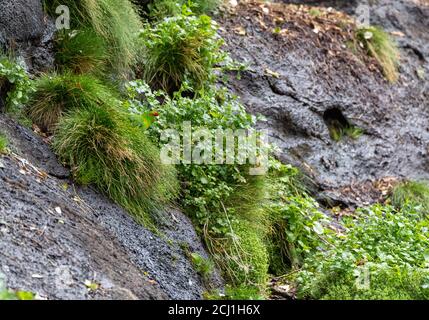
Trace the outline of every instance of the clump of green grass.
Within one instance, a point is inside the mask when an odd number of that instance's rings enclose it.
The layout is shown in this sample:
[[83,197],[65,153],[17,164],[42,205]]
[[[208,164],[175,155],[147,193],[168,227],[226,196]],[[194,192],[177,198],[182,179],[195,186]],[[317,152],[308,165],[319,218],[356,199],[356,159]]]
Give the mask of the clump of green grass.
[[92,184],[130,212],[138,222],[151,226],[160,219],[159,212],[174,196],[177,188],[174,171],[162,165],[160,161],[158,149],[118,111],[106,106],[94,106],[89,109],[78,109],[71,111],[60,120],[54,137],[53,148],[61,160],[71,166],[76,182],[84,184]]
[[226,264],[223,268],[224,272],[232,286],[236,288],[244,286],[249,287],[258,288],[260,293],[264,291],[268,277],[269,259],[266,245],[263,236],[255,225],[247,221],[237,221],[232,227],[232,235],[225,244],[222,262]]
[[220,49],[223,41],[219,39],[216,33],[217,28],[209,17],[204,15],[199,17],[184,15],[169,18],[160,22],[153,27],[147,26],[142,32],[140,37],[143,44],[144,57],[143,74],[145,79],[153,88],[162,89],[171,94],[179,89],[185,81],[189,81],[192,87],[197,91],[213,75],[213,71],[216,64],[224,60],[225,56]]
[[56,37],[56,65],[62,70],[69,70],[76,74],[85,74],[89,73],[96,74],[101,74],[106,70],[107,54],[107,48],[105,40],[96,34],[94,30],[90,29],[85,30],[77,30],[70,32],[64,32]]
[[370,56],[374,57],[380,65],[387,80],[393,83],[398,79],[399,52],[396,45],[389,35],[385,31],[378,27],[370,26],[372,27],[367,27],[359,28],[356,33],[356,38],[364,47]]
[[399,209],[409,204],[420,207],[426,216],[429,212],[429,186],[427,182],[421,181],[405,181],[394,188],[391,197],[391,201],[394,206]]
[[[85,30],[90,29],[106,41],[107,47],[108,60],[111,68],[121,75],[128,74],[130,67],[136,64],[139,54],[138,33],[142,26],[140,18],[134,5],[128,0],[83,0],[79,1],[71,0],[44,0],[45,8],[48,13],[55,17],[55,9],[60,5],[65,5],[69,7],[71,16],[70,20],[72,29]],[[91,44],[83,42],[78,45],[82,48]],[[82,51],[89,52],[93,49],[87,47]]]
[[354,140],[358,139],[363,133],[363,130],[360,128],[349,124],[345,126],[329,126],[329,131],[331,139],[337,142],[341,140],[345,137],[348,137]]
[[35,85],[36,90],[30,100],[27,110],[27,114],[31,120],[43,130],[52,134],[60,118],[65,112],[74,109],[89,108],[95,108],[104,105],[120,104],[115,98],[112,90],[104,85],[96,78],[90,75],[75,75],[67,71],[66,73],[58,75],[45,75],[38,79]]
[[0,133],[0,154],[5,154],[7,152],[8,140],[6,136]]

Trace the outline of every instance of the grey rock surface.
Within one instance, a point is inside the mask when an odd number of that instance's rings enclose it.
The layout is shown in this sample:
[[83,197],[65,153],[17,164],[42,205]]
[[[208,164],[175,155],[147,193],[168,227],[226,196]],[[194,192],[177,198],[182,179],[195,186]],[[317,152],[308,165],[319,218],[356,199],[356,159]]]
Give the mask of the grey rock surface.
[[54,35],[55,29],[53,21],[45,15],[41,0],[0,0],[0,47],[4,52],[13,51],[25,60],[28,68],[32,73],[46,71],[53,67],[54,60],[53,53],[53,45],[52,40]]
[[[6,276],[8,288],[30,291],[49,299],[201,299],[204,292],[211,288],[194,269],[188,254],[193,251],[207,258],[206,252],[190,221],[178,209],[166,209],[167,215],[171,217],[170,223],[163,226],[155,233],[136,223],[124,210],[90,187],[75,186],[67,177],[69,172],[60,165],[44,141],[29,130],[0,114],[0,131],[10,139],[12,154],[0,157],[0,272]],[[209,285],[222,288],[222,279],[215,270]],[[100,288],[93,292],[88,290],[85,281],[100,284]]]
[[[231,79],[230,86],[242,99],[248,111],[266,116],[267,122],[258,125],[270,130],[270,140],[280,148],[278,156],[282,161],[299,166],[311,177],[322,197],[324,192],[352,184],[371,181],[388,176],[413,179],[428,179],[429,108],[428,97],[429,57],[428,42],[429,7],[418,4],[414,0],[404,1],[381,0],[371,2],[371,22],[385,27],[387,31],[401,31],[404,36],[395,36],[401,52],[400,80],[392,85],[386,82],[380,72],[374,72],[351,56],[351,51],[344,50],[339,54],[331,54],[330,39],[322,32],[315,34],[311,28],[298,37],[305,28],[294,21],[286,21],[278,26],[299,34],[295,37],[290,36],[279,39],[271,30],[264,30],[258,22],[265,14],[252,14],[250,10],[243,12],[239,4],[236,14],[222,16],[218,19],[224,30],[222,34],[226,39],[228,49],[236,60],[249,64],[249,69],[241,74],[241,79]],[[331,140],[327,123],[327,114],[338,113],[350,123],[363,129],[364,134],[356,140],[348,139],[337,142]],[[355,6],[364,1],[311,1],[312,4],[340,4],[339,9],[354,13]],[[245,36],[233,31],[238,26],[242,26],[246,32]],[[267,69],[278,73],[278,78],[267,74]],[[309,3],[309,1],[284,1],[298,3]],[[336,200],[341,201],[342,196],[338,194]]]

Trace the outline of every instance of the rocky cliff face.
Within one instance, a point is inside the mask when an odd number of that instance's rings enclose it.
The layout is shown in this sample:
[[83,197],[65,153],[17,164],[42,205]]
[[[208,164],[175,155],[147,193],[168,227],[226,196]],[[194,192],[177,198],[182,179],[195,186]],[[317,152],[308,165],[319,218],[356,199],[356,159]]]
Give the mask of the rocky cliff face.
[[[0,157],[0,273],[6,276],[8,287],[37,293],[41,297],[52,299],[153,299],[171,298],[178,299],[199,299],[207,289],[188,258],[188,250],[207,258],[204,248],[191,223],[178,209],[165,209],[171,218],[171,224],[162,226],[158,235],[135,223],[124,210],[90,188],[75,186],[68,178],[68,170],[59,164],[47,145],[30,131],[0,114],[0,129],[10,140],[11,154]],[[212,281],[215,286],[222,286],[220,277],[214,273]],[[99,289],[92,291],[88,289],[88,283],[99,285]]]
[[[377,201],[381,195],[376,185],[389,178],[429,179],[428,163],[429,75],[429,7],[418,0],[338,1],[283,1],[328,6],[352,14],[358,4],[369,4],[372,23],[381,25],[394,34],[401,50],[400,80],[395,84],[388,84],[372,60],[352,52],[344,43],[348,38],[350,30],[341,27],[340,22],[349,18],[330,8],[320,17],[310,17],[307,9],[282,3],[272,4],[244,0],[229,12],[217,17],[229,50],[234,58],[249,64],[249,70],[242,72],[240,79],[232,79],[229,85],[241,98],[250,112],[263,114],[268,119],[259,126],[270,129],[271,141],[279,147],[278,158],[298,166],[313,180],[314,191],[322,202],[329,205],[358,206]],[[189,220],[177,209],[165,209],[172,222],[160,228],[160,234],[154,233],[135,223],[123,210],[89,187],[76,186],[69,178],[69,171],[59,163],[43,139],[0,113],[0,130],[9,137],[11,154],[0,157],[0,273],[6,276],[8,288],[35,292],[41,297],[51,299],[160,299],[164,298],[199,299],[207,288],[187,257],[187,250],[207,255]],[[53,64],[52,41],[54,30],[53,21],[44,15],[40,0],[0,0],[0,47],[16,50],[30,72],[36,73],[50,69]],[[347,138],[335,143],[330,136],[328,125],[333,122],[346,122],[362,129],[364,134],[355,140]],[[222,281],[216,273],[211,282],[221,287]]]
[[28,69],[32,72],[46,71],[53,67],[52,40],[55,29],[53,21],[44,14],[41,0],[16,0],[12,1],[6,0],[0,0],[0,47],[3,50],[14,50],[20,55],[27,65]]
[[[364,205],[378,200],[379,195],[373,182],[388,177],[419,179],[429,179],[428,166],[428,109],[429,40],[427,32],[429,20],[429,7],[414,1],[311,1],[312,4],[335,6],[352,14],[358,4],[368,4],[371,23],[380,25],[393,34],[400,47],[401,54],[399,82],[393,85],[386,82],[376,66],[364,57],[355,54],[345,44],[350,31],[341,26],[349,19],[333,9],[320,9],[325,13],[317,17],[311,15],[305,7],[280,3],[274,4],[262,4],[258,2],[241,2],[230,14],[226,14],[221,20],[228,49],[236,59],[249,64],[249,69],[242,74],[240,80],[232,80],[231,87],[243,100],[249,112],[264,114],[268,121],[259,125],[270,130],[271,141],[279,147],[279,158],[300,167],[311,177],[319,191],[319,199],[326,203],[345,206]],[[330,122],[350,123],[364,130],[364,134],[357,139],[346,139],[336,143],[330,138],[329,127]],[[310,3],[310,1],[283,1],[297,3]],[[283,30],[273,33],[276,27]]]
[[[125,211],[89,187],[76,186],[69,178],[69,171],[59,163],[46,142],[36,134],[0,113],[0,131],[8,137],[11,152],[6,156],[0,156],[0,272],[6,279],[6,286],[11,289],[31,291],[42,298],[53,299],[200,299],[205,291],[209,289],[195,270],[189,258],[189,253],[194,252],[207,257],[205,250],[190,221],[178,209],[166,208],[171,223],[160,227],[159,233],[155,233],[134,222]],[[14,50],[32,74],[49,70],[53,63],[52,41],[55,28],[51,19],[44,14],[40,0],[29,0],[16,1],[0,0],[0,46],[5,50]],[[223,286],[220,277],[216,272],[211,282],[216,286]]]

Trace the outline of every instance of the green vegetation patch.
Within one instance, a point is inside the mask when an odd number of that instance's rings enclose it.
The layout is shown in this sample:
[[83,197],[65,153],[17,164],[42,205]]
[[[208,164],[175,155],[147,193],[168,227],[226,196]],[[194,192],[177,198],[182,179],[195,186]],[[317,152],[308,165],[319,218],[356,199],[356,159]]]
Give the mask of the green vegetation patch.
[[[263,178],[248,177],[249,165],[238,165],[180,164],[176,166],[182,186],[182,204],[185,210],[193,220],[197,230],[202,234],[216,265],[223,271],[226,278],[237,287],[242,285],[258,287],[261,291],[266,284],[268,265],[268,256],[265,245],[266,224],[268,220],[261,209],[262,201],[265,196]],[[154,140],[160,141],[162,129],[176,129],[180,136],[183,122],[190,121],[195,129],[202,125],[214,134],[218,128],[242,129],[251,129],[257,118],[247,114],[242,104],[233,96],[226,91],[211,85],[200,91],[194,92],[193,97],[183,95],[190,87],[184,87],[171,98],[164,92],[151,90],[148,85],[140,81],[130,83],[128,87],[130,98],[126,105],[135,119],[151,110],[159,110],[159,116],[156,123],[147,130]]]
[[389,35],[385,31],[378,27],[370,26],[372,27],[367,27],[359,28],[356,33],[356,38],[363,46],[367,51],[369,55],[375,58],[380,65],[387,80],[391,82],[396,82],[398,78],[399,52],[396,45]]
[[66,112],[76,109],[96,109],[103,106],[121,105],[118,99],[115,95],[115,91],[101,83],[98,79],[90,75],[77,75],[67,72],[62,74],[45,75],[38,79],[35,85],[36,91],[31,97],[27,113],[31,120],[43,130],[52,133],[61,116]]
[[225,55],[220,49],[223,42],[216,34],[217,28],[211,18],[205,15],[197,17],[186,14],[169,18],[158,23],[153,27],[147,25],[140,35],[140,38],[143,45],[143,73],[145,81],[153,88],[162,89],[170,94],[180,89],[185,81],[189,82],[192,87],[197,90],[203,86],[203,84],[213,76],[214,66],[225,59]]
[[[18,112],[23,105],[28,101],[29,95],[34,89],[31,81],[23,66],[18,63],[12,58],[0,55],[0,93],[6,95],[3,103],[6,107],[6,111],[14,113]],[[5,97],[0,97],[1,100]]]
[[392,193],[391,197],[391,201],[394,206],[399,209],[404,208],[411,205],[415,207],[419,210],[426,216],[429,212],[429,186],[427,182],[421,181],[405,181],[395,187]]
[[182,14],[182,10],[191,10],[196,16],[210,13],[215,11],[220,4],[221,0],[197,0],[193,1],[185,0],[153,0],[148,6],[149,11],[148,16],[153,19],[157,20],[161,20],[167,17],[176,16]]
[[307,194],[301,181],[302,177],[297,169],[287,165],[277,163],[271,168],[268,187],[269,200],[266,206],[270,220],[270,228],[268,246],[270,254],[270,271],[275,275],[279,276],[288,272],[292,269],[298,269],[303,263],[310,253],[315,250],[320,243],[322,236],[329,231],[327,227],[329,223],[325,215],[321,213],[317,202]]
[[90,109],[77,109],[69,113],[60,120],[54,139],[53,148],[60,158],[71,167],[76,181],[83,184],[92,184],[130,212],[137,221],[151,227],[163,217],[159,214],[165,205],[172,200],[177,188],[174,170],[160,164],[159,151],[140,130],[136,129],[120,112],[111,108],[94,107]]
[[208,280],[212,274],[213,272],[214,266],[213,262],[209,259],[205,258],[199,254],[197,253],[191,253],[190,255],[192,263],[195,269],[200,275],[204,280]]
[[329,238],[326,244],[321,243],[318,250],[305,261],[303,268],[297,279],[299,286],[299,298],[328,299],[417,299],[427,297],[429,285],[428,270],[429,221],[421,218],[420,212],[411,207],[397,211],[391,206],[374,205],[368,208],[358,210],[356,218],[346,219],[343,224],[345,230]]
[[[44,0],[45,9],[51,16],[56,16],[55,10],[60,5],[66,5],[70,10],[70,21],[72,30],[71,33],[76,32],[73,30],[90,30],[95,33],[105,41],[107,45],[107,54],[110,67],[120,75],[128,74],[131,67],[136,64],[139,56],[138,33],[142,26],[140,18],[134,5],[128,0],[82,0],[78,1],[72,0]],[[78,46],[86,54],[90,53],[93,54],[95,49],[90,48],[91,44],[81,34]]]
[[106,41],[90,28],[86,30],[76,30],[72,32],[63,32],[57,35],[56,44],[56,63],[60,70],[64,71],[69,70],[76,74],[89,74],[102,75],[106,70],[108,57]]

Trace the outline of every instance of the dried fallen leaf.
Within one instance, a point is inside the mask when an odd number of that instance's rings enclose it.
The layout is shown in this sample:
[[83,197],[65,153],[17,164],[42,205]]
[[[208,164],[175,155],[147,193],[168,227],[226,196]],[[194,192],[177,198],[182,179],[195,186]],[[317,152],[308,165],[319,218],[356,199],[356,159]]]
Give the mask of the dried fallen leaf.
[[265,72],[266,74],[275,78],[280,78],[280,74],[267,68],[266,67]]
[[405,34],[402,32],[398,31],[395,31],[391,32],[391,35],[401,37],[405,37]]

